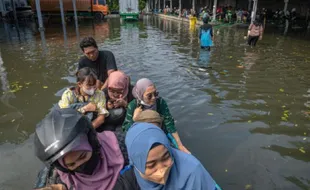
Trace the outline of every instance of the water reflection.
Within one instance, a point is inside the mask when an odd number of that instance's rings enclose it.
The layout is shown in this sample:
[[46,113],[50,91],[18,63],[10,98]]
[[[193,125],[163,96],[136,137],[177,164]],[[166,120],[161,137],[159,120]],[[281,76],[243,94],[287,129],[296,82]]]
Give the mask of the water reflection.
[[41,40],[43,51],[43,56],[46,55],[47,51],[48,51],[45,37],[45,32],[42,30],[40,30],[40,34]]
[[279,153],[282,157],[286,157],[288,156],[293,158],[297,160],[305,161],[306,162],[310,162],[310,147],[309,142],[308,142],[292,141],[294,142],[289,142],[290,144],[291,145],[295,147],[296,148],[290,148],[282,146],[276,145],[271,145],[267,147],[263,148],[265,149],[274,151]]
[[292,176],[288,176],[290,177],[285,177],[287,181],[289,181],[293,183],[301,189],[304,190],[309,190],[310,188],[310,181],[309,179],[305,179],[304,177],[299,178]]
[[197,60],[197,65],[203,68],[210,68],[209,63],[210,63],[211,51],[206,50],[202,49],[201,48],[199,55],[198,62]]
[[[246,29],[239,28],[219,27],[215,29],[215,46],[211,52],[200,50],[197,32],[190,31],[188,24],[146,16],[141,23],[120,23],[119,19],[111,19],[101,22],[82,21],[78,27],[80,37],[93,35],[100,49],[109,49],[115,54],[118,67],[131,76],[133,81],[143,77],[149,77],[155,82],[162,96],[167,100],[170,109],[176,120],[177,127],[184,142],[203,163],[222,186],[226,189],[243,189],[248,183],[255,189],[303,189],[298,180],[307,186],[306,180],[300,178],[307,175],[309,166],[308,159],[309,155],[308,136],[310,132],[308,117],[303,113],[308,111],[307,102],[309,98],[307,90],[310,78],[308,64],[310,47],[307,42],[279,36],[267,32],[256,48],[252,49],[245,46],[244,36]],[[51,106],[58,101],[62,89],[72,84],[77,61],[82,54],[77,41],[77,29],[74,23],[67,23],[65,40],[61,24],[51,22],[42,36],[31,26],[20,26],[21,40],[20,42],[14,29],[9,24],[6,32],[5,27],[1,27],[0,40],[1,56],[4,61],[0,68],[2,89],[3,83],[20,84],[21,90],[11,94],[15,97],[7,98],[9,105],[1,102],[0,111],[1,116],[0,143],[1,152],[11,143],[19,144],[24,142],[34,130],[34,126],[46,113]],[[7,174],[6,179],[17,182],[19,178],[28,179],[24,186],[30,188],[33,180],[24,176]],[[33,160],[30,154],[24,159]],[[20,151],[13,146],[9,146],[14,151]],[[18,109],[23,116],[17,116]],[[67,39],[68,48],[64,48]],[[13,182],[12,189],[17,189]],[[16,171],[26,169],[19,167]]]
[[[21,88],[20,84],[19,83],[11,84],[8,80],[6,68],[4,66],[4,62],[2,58],[1,48],[0,51],[0,80],[2,88],[1,87],[0,93],[2,90],[2,94],[0,99],[1,101],[1,107],[4,108],[2,111],[0,109],[0,125],[4,127],[0,132],[0,140],[2,135],[10,136],[6,133],[6,131],[10,131],[13,129],[22,136],[19,138],[24,137],[21,139],[25,140],[25,134],[18,131],[18,129],[21,123],[24,118],[24,116],[16,107],[11,104],[11,100],[17,98],[14,94],[15,90]],[[10,86],[12,86],[17,89],[11,90]],[[5,111],[4,113],[2,112]]]

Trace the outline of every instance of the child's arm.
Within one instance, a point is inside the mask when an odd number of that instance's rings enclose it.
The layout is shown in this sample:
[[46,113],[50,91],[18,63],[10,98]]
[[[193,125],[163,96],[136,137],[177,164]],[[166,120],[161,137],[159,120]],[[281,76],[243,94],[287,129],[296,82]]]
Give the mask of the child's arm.
[[98,113],[98,117],[94,120],[92,122],[94,128],[96,128],[103,124],[105,120],[105,116],[106,118],[109,114],[109,113],[106,108],[106,100],[105,95],[101,90],[100,93],[99,93],[97,98],[96,96],[97,101],[96,106],[96,110]]

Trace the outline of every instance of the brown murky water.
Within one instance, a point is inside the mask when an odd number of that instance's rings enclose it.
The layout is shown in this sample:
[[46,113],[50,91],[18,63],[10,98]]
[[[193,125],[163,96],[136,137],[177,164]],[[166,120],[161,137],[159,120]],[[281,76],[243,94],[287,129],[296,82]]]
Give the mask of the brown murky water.
[[19,26],[19,36],[16,28],[7,24],[0,24],[0,127],[0,189],[31,189],[36,175],[42,164],[34,157],[32,141],[35,126],[44,116],[52,105],[58,101],[61,90],[74,82],[72,75],[81,52],[78,47],[79,38],[90,35],[95,37],[101,49],[108,49],[114,52],[119,67],[131,76],[133,80],[143,77],[148,77],[155,81],[161,95],[166,99],[177,122],[178,129],[184,143],[203,163],[222,187],[229,190],[252,189],[279,189],[283,190],[300,189],[306,190],[310,189],[309,167],[310,155],[309,118],[310,94],[309,83],[310,43],[302,38],[283,37],[267,30],[262,41],[253,49],[246,46],[244,38],[246,28],[219,26],[215,28],[216,44],[211,53],[200,51],[196,31],[190,31],[188,25],[176,22],[149,17],[137,23],[120,23],[118,19],[112,19],[101,23],[81,22],[78,37],[73,23],[69,23],[66,28],[67,34],[63,35],[61,24],[50,24],[46,29],[44,38],[35,30],[36,26],[30,23]]

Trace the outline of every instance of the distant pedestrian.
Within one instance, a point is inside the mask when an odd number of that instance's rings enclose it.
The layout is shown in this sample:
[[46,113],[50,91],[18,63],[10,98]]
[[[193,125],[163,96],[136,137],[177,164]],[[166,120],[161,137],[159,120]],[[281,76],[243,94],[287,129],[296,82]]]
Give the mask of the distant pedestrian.
[[263,26],[259,19],[260,18],[256,18],[254,22],[249,26],[248,33],[248,45],[252,46],[252,47],[256,46],[256,44],[258,40],[262,40],[263,34]]
[[203,23],[204,23],[200,28],[199,34],[200,44],[201,48],[210,51],[211,47],[212,45],[213,47],[213,40],[214,38],[212,25],[208,24],[209,18],[210,17],[206,17],[203,19]]

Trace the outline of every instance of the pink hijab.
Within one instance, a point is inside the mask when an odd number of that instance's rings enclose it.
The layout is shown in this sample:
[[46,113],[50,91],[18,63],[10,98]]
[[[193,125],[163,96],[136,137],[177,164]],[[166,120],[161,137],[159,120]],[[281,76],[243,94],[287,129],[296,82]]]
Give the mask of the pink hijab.
[[[118,141],[114,133],[110,131],[105,131],[101,133],[97,133],[98,140],[101,145],[100,151],[102,158],[91,176],[83,174],[77,173],[73,175],[57,170],[60,176],[61,181],[65,183],[69,189],[72,184],[75,190],[111,190],[113,189],[118,177],[121,170],[123,168],[124,160],[122,153],[119,147]],[[81,137],[81,144],[77,147],[72,150],[78,151],[76,150],[92,151],[92,147],[90,145],[86,136],[86,135]],[[63,157],[58,159],[59,163],[64,167]]]
[[121,98],[125,100],[127,100],[128,91],[129,83],[129,77],[124,73],[120,71],[113,71],[109,76],[107,85],[108,89],[108,93],[109,97],[111,100],[116,100],[120,98],[115,96],[114,95],[109,89],[112,88],[119,89],[123,89],[123,93]]

